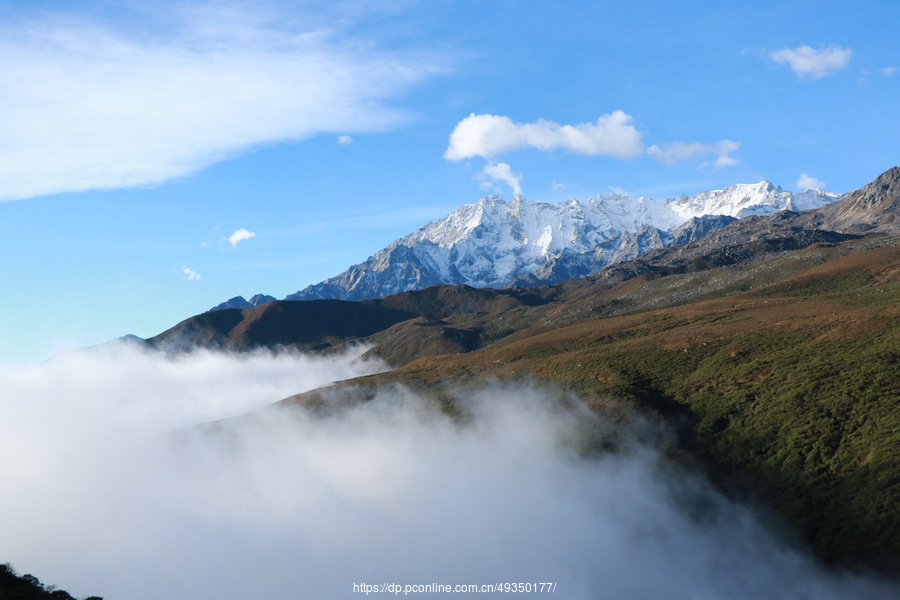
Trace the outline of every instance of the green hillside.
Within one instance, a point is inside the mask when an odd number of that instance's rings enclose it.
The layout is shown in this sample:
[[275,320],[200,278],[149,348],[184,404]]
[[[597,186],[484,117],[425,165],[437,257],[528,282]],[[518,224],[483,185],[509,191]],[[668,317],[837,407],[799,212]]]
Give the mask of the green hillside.
[[498,290],[443,285],[359,303],[272,302],[254,309],[196,316],[148,341],[152,346],[216,347],[239,351],[267,347],[330,351],[363,342],[396,370],[288,398],[280,404],[326,410],[371,398],[378,386],[404,384],[430,393],[450,413],[461,412],[445,389],[501,379],[538,379],[577,393],[590,407],[619,419],[649,415],[673,434],[665,449],[671,456],[699,467],[727,494],[767,508],[785,531],[811,546],[824,561],[900,575],[900,255],[900,168],[895,167],[843,199],[816,210],[741,219],[688,244],[655,251],[592,275],[551,286]]
[[[346,383],[358,397],[362,388],[399,383],[438,391],[448,381],[476,382],[494,378],[537,377],[575,391],[596,410],[638,409],[659,415],[678,430],[676,453],[699,464],[727,493],[771,508],[827,562],[896,571],[900,554],[900,337],[900,248],[890,239],[880,238],[821,245],[780,255],[756,263],[667,276],[643,276],[607,287],[591,281],[573,282],[550,302],[493,313],[455,315],[441,323],[491,342],[476,351],[423,357],[391,372]],[[396,356],[398,343],[413,349],[420,341],[392,328],[371,338],[388,342],[382,353]],[[308,393],[292,400],[310,402],[317,395]]]

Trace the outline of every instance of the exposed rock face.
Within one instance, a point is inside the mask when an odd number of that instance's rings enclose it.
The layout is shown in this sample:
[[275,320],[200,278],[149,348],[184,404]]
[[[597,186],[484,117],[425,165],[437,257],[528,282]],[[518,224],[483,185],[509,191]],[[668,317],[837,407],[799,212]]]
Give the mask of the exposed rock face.
[[822,226],[829,229],[846,232],[881,231],[890,231],[900,229],[900,167],[893,167],[865,186],[847,195],[845,199],[832,205],[825,207],[819,211],[824,217]]

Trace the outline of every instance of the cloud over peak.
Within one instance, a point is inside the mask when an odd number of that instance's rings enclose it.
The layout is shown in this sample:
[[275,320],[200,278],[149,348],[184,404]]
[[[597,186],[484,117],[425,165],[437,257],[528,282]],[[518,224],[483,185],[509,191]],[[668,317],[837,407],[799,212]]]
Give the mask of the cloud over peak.
[[712,144],[674,142],[661,145],[652,145],[647,150],[648,155],[668,165],[673,165],[683,160],[687,160],[701,156],[712,154],[717,155],[714,159],[701,163],[701,167],[711,166],[717,168],[733,166],[739,162],[730,155],[739,149],[741,143],[730,140],[722,140]]
[[797,189],[804,191],[812,189],[824,190],[826,186],[825,182],[821,180],[811,176],[806,173],[802,173],[795,184]]
[[633,158],[643,153],[642,134],[632,124],[633,118],[623,111],[617,110],[598,118],[595,123],[583,123],[575,125],[562,125],[543,119],[530,123],[517,123],[508,117],[488,114],[471,114],[457,124],[450,136],[449,145],[443,156],[450,160],[460,160],[477,156],[489,159],[506,152],[530,148],[547,151],[560,149],[579,154],[609,156],[619,158]]
[[800,79],[817,79],[848,66],[853,51],[837,45],[831,45],[827,47],[816,49],[806,45],[795,48],[784,48],[780,50],[770,52],[768,57],[777,63],[788,65]]
[[517,174],[513,173],[510,165],[503,162],[489,162],[477,176],[476,174],[476,179],[482,181],[482,186],[488,188],[493,187],[496,182],[502,182],[509,186],[515,195],[521,195],[521,183],[522,173]]

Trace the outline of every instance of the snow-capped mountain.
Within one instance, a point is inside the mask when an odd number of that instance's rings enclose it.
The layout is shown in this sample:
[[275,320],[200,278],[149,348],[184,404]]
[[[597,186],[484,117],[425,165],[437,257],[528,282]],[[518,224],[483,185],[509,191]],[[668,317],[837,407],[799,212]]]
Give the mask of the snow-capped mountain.
[[739,217],[770,214],[782,210],[803,210],[820,207],[842,196],[817,190],[794,194],[765,182],[740,185],[664,201],[613,194],[601,195],[585,201],[573,200],[560,203],[531,202],[519,195],[508,202],[497,196],[486,196],[412,232],[339,275],[287,296],[286,300],[338,299],[362,300],[440,284],[464,284],[475,287],[498,287],[552,283],[573,277],[581,277],[616,262],[633,259],[650,250],[691,241]]
[[816,189],[795,193],[785,191],[767,181],[754,184],[735,184],[723,190],[705,191],[693,197],[683,195],[678,199],[665,200],[665,205],[685,219],[703,215],[726,215],[738,218],[755,215],[764,216],[783,210],[800,211],[818,208],[832,201],[839,199],[842,195],[829,193]]

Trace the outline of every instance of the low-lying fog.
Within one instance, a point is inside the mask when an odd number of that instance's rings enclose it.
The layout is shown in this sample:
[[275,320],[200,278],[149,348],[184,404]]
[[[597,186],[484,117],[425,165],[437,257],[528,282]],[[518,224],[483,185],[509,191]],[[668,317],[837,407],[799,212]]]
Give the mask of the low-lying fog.
[[821,571],[810,559],[775,540],[746,509],[721,499],[698,478],[678,470],[637,439],[615,453],[584,455],[582,437],[605,429],[577,406],[564,408],[555,395],[532,385],[494,387],[464,399],[474,418],[458,425],[403,389],[385,390],[375,401],[328,417],[292,416],[273,410],[243,421],[235,436],[169,433],[186,427],[251,411],[294,393],[384,368],[354,354],[325,358],[261,354],[238,357],[202,352],[174,359],[123,345],[69,353],[37,366],[0,370],[0,377],[0,560],[81,597],[94,594],[117,600],[354,598],[353,583],[460,584],[510,582],[556,582],[555,597],[570,599],[830,599],[896,597],[897,589],[877,581]]

